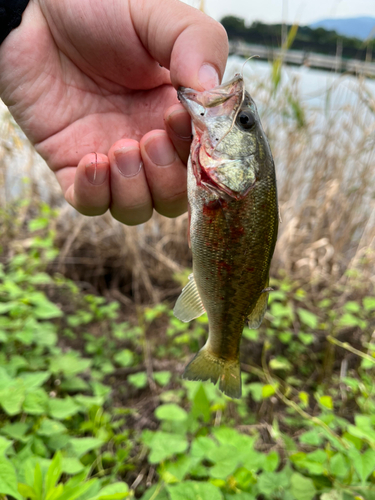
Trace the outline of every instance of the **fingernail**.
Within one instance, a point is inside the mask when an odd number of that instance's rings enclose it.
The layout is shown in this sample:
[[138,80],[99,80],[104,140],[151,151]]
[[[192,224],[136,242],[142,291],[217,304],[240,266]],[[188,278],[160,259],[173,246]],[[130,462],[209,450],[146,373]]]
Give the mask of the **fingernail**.
[[168,124],[175,134],[180,138],[184,140],[191,140],[191,119],[186,111],[175,111],[167,117]]
[[142,166],[142,162],[140,152],[138,148],[125,148],[114,151],[116,165],[121,175],[125,177],[132,177],[136,175],[140,172]]
[[166,136],[162,135],[156,135],[145,144],[145,148],[148,155],[152,162],[161,167],[167,166],[171,164],[175,161],[176,157],[176,153],[172,144],[170,140]]
[[108,176],[108,163],[104,162],[98,162],[94,161],[86,165],[86,175],[89,182],[94,185],[99,185],[105,182]]
[[206,63],[201,66],[201,67],[198,74],[198,78],[200,83],[205,90],[208,90],[218,85],[219,85],[219,76],[216,69],[211,65]]

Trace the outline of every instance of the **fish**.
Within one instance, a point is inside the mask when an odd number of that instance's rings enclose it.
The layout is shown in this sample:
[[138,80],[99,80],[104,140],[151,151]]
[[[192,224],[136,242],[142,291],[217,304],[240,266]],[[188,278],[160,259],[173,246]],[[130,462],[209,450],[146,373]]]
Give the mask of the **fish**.
[[255,103],[246,89],[242,75],[236,74],[231,81],[209,90],[201,91],[182,87],[178,88],[178,98],[191,116],[193,128],[193,136],[188,164],[188,207],[189,219],[188,238],[192,254],[193,271],[174,307],[174,315],[182,321],[188,322],[206,312],[208,317],[209,332],[207,342],[186,367],[183,375],[184,379],[219,382],[219,389],[230,398],[241,398],[240,343],[243,330],[246,322],[252,330],[259,327],[266,311],[269,292],[269,270],[276,243],[279,221],[275,167],[269,144],[262,127]]

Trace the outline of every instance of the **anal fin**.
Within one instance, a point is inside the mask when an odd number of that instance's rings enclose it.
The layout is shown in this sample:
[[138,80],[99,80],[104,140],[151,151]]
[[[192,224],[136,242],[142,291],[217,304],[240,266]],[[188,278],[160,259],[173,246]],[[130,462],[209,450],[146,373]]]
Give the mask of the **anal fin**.
[[268,287],[268,280],[267,285],[263,290],[254,308],[251,312],[247,319],[248,323],[248,327],[251,329],[258,329],[261,324],[264,316],[266,312],[268,301],[269,291],[272,291],[272,288]]
[[201,300],[195,281],[193,274],[189,275],[189,282],[183,289],[181,294],[177,300],[173,311],[175,316],[179,319],[184,322],[188,322],[202,315],[206,311]]

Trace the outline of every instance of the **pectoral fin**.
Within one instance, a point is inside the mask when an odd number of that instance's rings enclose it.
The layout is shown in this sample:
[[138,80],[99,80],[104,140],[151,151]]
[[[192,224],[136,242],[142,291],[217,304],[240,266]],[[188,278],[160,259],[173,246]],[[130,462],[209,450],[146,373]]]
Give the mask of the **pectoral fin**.
[[258,329],[261,324],[264,316],[266,312],[268,301],[269,292],[273,289],[268,287],[268,281],[267,286],[262,292],[254,308],[250,314],[247,319],[249,328],[254,329]]
[[184,322],[188,322],[202,315],[206,311],[201,300],[195,281],[193,274],[189,275],[189,281],[187,285],[183,288],[182,292],[177,301],[174,308],[174,315],[179,319]]

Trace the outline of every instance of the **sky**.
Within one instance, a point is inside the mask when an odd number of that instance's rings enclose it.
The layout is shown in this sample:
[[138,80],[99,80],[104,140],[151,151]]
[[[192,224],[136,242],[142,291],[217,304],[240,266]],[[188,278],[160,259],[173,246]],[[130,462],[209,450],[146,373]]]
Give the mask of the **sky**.
[[[375,17],[375,0],[204,0],[204,8],[206,13],[215,19],[218,20],[227,15],[234,15],[238,17],[244,18],[247,24],[251,24],[253,21],[258,20],[268,23],[277,23],[286,22],[289,24],[296,22],[301,25],[309,24],[315,21],[328,18],[343,18],[365,16]],[[187,0],[187,2],[196,6],[200,4],[200,0]]]

